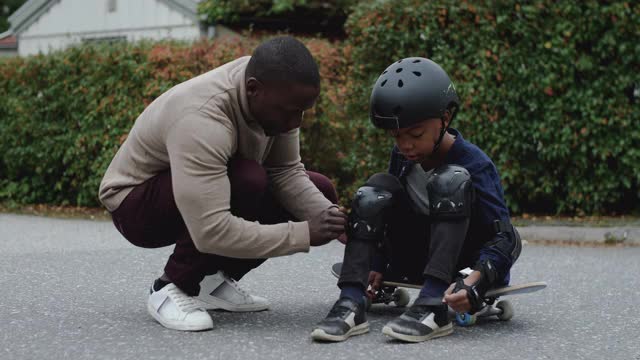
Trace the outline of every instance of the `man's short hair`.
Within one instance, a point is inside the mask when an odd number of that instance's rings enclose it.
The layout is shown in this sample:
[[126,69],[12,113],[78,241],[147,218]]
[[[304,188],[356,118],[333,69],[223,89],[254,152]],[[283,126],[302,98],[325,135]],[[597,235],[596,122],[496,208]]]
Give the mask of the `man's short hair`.
[[293,37],[287,36],[283,36],[270,39],[262,43],[255,49],[247,66],[246,71],[246,78],[253,77],[264,83],[296,83],[318,87],[320,84],[320,79],[318,67],[313,57],[305,45]]

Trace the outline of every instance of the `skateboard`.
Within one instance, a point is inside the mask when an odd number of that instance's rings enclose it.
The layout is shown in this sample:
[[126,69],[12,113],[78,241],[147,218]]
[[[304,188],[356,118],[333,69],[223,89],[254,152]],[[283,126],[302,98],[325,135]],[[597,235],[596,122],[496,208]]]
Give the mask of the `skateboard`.
[[[474,314],[464,313],[465,314],[454,313],[456,322],[459,326],[469,326],[474,324],[478,318],[485,318],[495,316],[500,320],[507,321],[513,317],[514,311],[512,304],[507,300],[503,300],[497,301],[499,297],[513,295],[536,292],[547,287],[546,282],[540,281],[502,287],[489,290],[485,295],[482,308]],[[393,303],[398,307],[403,307],[409,304],[411,297],[407,289],[421,289],[423,284],[408,283],[400,281],[383,281],[380,289],[374,294],[373,298],[367,297],[366,309],[368,310],[372,304],[379,304],[383,303],[387,305]],[[339,279],[343,263],[339,262],[334,264],[331,269],[331,273]],[[473,271],[467,268],[460,271],[460,275],[467,276]]]

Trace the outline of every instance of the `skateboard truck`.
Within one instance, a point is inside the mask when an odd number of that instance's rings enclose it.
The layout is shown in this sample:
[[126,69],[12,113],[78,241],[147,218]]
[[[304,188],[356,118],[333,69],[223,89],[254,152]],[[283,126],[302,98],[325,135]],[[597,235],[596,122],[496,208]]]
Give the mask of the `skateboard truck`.
[[378,304],[383,303],[387,305],[393,302],[397,307],[403,307],[409,304],[411,299],[410,295],[406,289],[401,288],[394,286],[382,286],[379,290],[369,293],[373,293],[373,297],[367,297],[366,302],[366,308],[368,311],[372,304]]

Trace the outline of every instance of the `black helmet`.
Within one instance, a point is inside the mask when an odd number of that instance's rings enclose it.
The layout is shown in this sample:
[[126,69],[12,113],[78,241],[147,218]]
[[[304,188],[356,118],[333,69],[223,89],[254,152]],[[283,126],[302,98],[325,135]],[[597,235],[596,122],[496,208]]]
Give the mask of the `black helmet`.
[[406,128],[426,119],[433,118],[442,118],[447,109],[451,112],[451,122],[459,105],[459,100],[454,85],[445,71],[437,64],[429,59],[417,57],[412,57],[400,60],[392,64],[380,75],[375,84],[370,98],[370,118],[375,127],[386,129]]

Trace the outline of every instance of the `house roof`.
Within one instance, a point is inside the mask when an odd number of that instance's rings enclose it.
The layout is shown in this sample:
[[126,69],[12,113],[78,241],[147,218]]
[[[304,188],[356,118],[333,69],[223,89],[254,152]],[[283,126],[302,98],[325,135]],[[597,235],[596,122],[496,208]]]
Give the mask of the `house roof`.
[[0,49],[17,49],[17,39],[14,34],[10,31],[6,31],[8,32],[0,33]]
[[[16,34],[18,34],[28,27],[50,8],[61,0],[28,0],[8,18],[11,25],[11,30]],[[197,9],[197,5],[202,0],[155,0],[165,4],[175,10],[197,21],[198,20]]]

